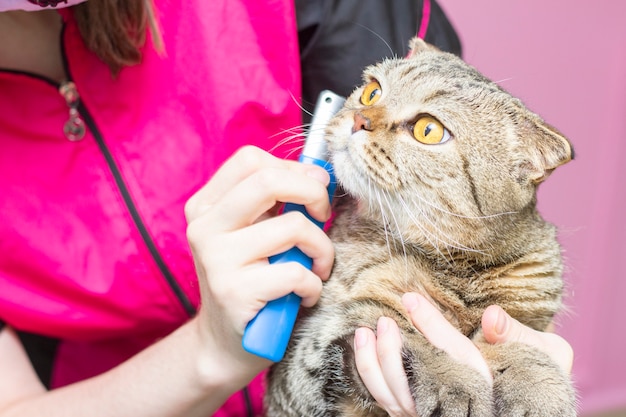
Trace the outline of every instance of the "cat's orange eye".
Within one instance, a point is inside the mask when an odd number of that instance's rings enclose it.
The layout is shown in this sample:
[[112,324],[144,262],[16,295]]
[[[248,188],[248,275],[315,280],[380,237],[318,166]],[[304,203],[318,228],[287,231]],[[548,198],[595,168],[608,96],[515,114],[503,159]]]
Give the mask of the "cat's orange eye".
[[382,94],[382,90],[380,84],[376,81],[372,81],[366,85],[361,96],[360,100],[363,105],[370,106],[376,103]]
[[426,144],[438,144],[443,143],[450,139],[451,136],[449,131],[436,119],[431,116],[423,116],[417,120],[413,128],[413,136],[420,142]]

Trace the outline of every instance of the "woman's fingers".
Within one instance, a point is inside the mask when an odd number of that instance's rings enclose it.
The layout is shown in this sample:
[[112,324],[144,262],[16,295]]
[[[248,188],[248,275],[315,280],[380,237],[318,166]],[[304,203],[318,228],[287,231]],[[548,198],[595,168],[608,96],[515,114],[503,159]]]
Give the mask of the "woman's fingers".
[[186,205],[185,212],[189,223],[202,214],[224,195],[225,193],[254,172],[265,167],[272,167],[276,168],[287,165],[282,161],[253,146],[244,146],[235,153],[219,168],[208,182],[189,199]]
[[480,352],[473,342],[462,334],[450,323],[446,319],[437,308],[421,295],[417,293],[407,293],[402,297],[402,301],[410,316],[413,323],[420,331],[432,344],[448,353],[451,357],[460,362],[472,367],[480,372],[484,377],[490,384],[493,380],[491,373],[485,361]]
[[238,333],[242,334],[246,325],[270,300],[274,300],[293,292],[302,298],[302,306],[309,307],[314,305],[318,300],[322,290],[322,282],[314,273],[296,263],[285,263],[241,269],[231,278],[236,281],[236,285],[226,280],[215,280],[210,282],[209,289],[211,297],[211,306],[219,308],[222,313],[221,320],[233,323]]
[[488,343],[494,344],[508,342],[520,342],[534,347],[546,353],[567,373],[571,372],[573,361],[573,350],[567,341],[558,335],[551,333],[540,332],[523,325],[518,321],[509,316],[500,306],[492,305],[485,310],[482,317],[482,327],[484,336]]
[[384,379],[386,381],[391,392],[394,396],[395,402],[387,406],[387,411],[392,415],[415,415],[415,405],[411,394],[409,388],[408,382],[402,361],[402,357],[399,353],[402,349],[402,339],[400,331],[397,324],[393,319],[386,317],[382,317],[378,320],[377,327],[377,346],[378,358]]
[[401,352],[402,339],[396,323],[391,318],[381,317],[378,322],[376,336],[371,329],[365,328],[357,329],[354,340],[355,358],[357,369],[362,380],[375,400],[385,409],[390,416],[415,416],[415,406],[409,390],[408,383],[402,362]]
[[[238,230],[219,233],[207,233],[205,227],[198,227],[198,221],[189,229],[190,242],[201,276],[207,277],[203,284],[209,292],[210,299],[219,304],[223,310],[231,313],[232,322],[241,330],[268,301],[276,299],[293,292],[302,298],[302,306],[309,307],[317,303],[322,287],[322,280],[327,279],[330,274],[334,257],[334,248],[328,236],[300,213],[295,212],[268,219]],[[296,246],[313,261],[311,271],[296,262],[269,264],[268,257],[285,251]],[[239,306],[235,310],[232,306]]]
[[334,248],[329,238],[324,231],[319,228],[302,214],[298,212],[291,212],[283,215],[265,220],[243,229],[238,230],[228,235],[228,239],[235,245],[239,242],[246,242],[245,250],[239,247],[223,255],[233,258],[233,264],[240,264],[244,265],[287,251],[295,246],[313,261],[312,271],[325,281],[329,277],[334,257]]
[[262,215],[273,207],[278,202],[289,202],[305,206],[308,213],[314,218],[321,221],[326,221],[331,215],[328,193],[324,184],[305,174],[280,169],[266,168],[255,173],[243,180],[221,198],[210,211],[211,217],[222,219],[218,226],[222,230],[235,230],[252,224]]
[[[222,202],[221,209],[216,212],[217,217],[224,213],[231,219],[236,219],[243,215],[246,221],[250,222],[250,218],[256,219],[253,213],[262,213],[272,207],[276,201],[286,201],[302,204],[318,203],[307,207],[311,215],[316,218],[323,217],[330,213],[327,207],[320,207],[320,197],[329,181],[329,174],[322,167],[301,164],[293,161],[281,160],[257,148],[248,146],[243,148],[223,164],[210,181],[190,198],[184,208],[188,223],[210,211],[217,203]],[[272,196],[276,197],[272,203]],[[231,223],[227,227],[234,227]],[[224,200],[229,195],[228,199]]]
[[363,327],[356,330],[354,339],[355,359],[357,369],[362,380],[367,387],[369,391],[378,403],[383,404],[394,402],[394,397],[389,388],[383,376],[378,358],[376,338],[374,333],[371,329]]

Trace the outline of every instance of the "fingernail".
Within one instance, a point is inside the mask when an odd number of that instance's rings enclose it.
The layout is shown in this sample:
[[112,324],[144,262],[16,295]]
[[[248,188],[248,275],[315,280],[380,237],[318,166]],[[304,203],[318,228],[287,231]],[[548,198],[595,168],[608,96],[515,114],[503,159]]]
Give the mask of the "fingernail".
[[360,328],[356,330],[355,335],[354,341],[356,350],[357,349],[359,349],[363,347],[367,344],[368,336],[367,330],[363,328]]
[[380,336],[385,334],[389,328],[389,324],[388,320],[390,320],[389,318],[385,317],[380,317],[377,323],[377,336]]
[[419,307],[419,299],[417,295],[418,294],[412,293],[405,293],[402,298],[402,302],[404,306],[410,314],[415,308]]
[[325,185],[327,185],[330,181],[330,177],[328,173],[325,169],[312,166],[314,167],[309,167],[311,168],[306,171],[306,175],[320,182]]
[[504,335],[506,331],[508,324],[508,318],[506,314],[503,310],[499,309],[498,316],[495,325],[495,330],[497,335]]

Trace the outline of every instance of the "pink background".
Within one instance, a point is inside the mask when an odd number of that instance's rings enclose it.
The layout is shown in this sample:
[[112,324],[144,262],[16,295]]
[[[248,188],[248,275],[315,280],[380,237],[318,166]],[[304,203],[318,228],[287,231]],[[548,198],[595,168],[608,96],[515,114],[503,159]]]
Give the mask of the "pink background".
[[575,351],[574,376],[580,395],[583,414],[626,407],[626,229],[626,195],[624,183],[626,179],[626,2],[614,0],[583,1],[567,0],[490,1],[439,0],[462,38],[465,59],[503,87],[519,97],[532,109],[570,138],[576,151],[576,160],[558,169],[539,190],[540,210],[546,218],[559,226],[567,264],[566,280],[568,284],[566,299],[571,311],[560,317],[558,330],[573,346]]

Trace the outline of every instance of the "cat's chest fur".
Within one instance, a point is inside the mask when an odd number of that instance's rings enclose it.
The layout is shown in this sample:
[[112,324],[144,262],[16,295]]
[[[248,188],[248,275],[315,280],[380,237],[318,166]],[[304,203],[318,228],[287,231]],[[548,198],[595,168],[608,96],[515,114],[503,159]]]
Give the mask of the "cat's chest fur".
[[[544,329],[559,308],[562,288],[559,247],[554,238],[554,227],[544,222],[534,223],[524,240],[526,252],[519,252],[514,243],[509,254],[503,247],[500,258],[483,257],[463,251],[442,253],[435,250],[429,250],[407,241],[400,235],[393,235],[389,225],[359,216],[355,201],[349,201],[346,208],[339,211],[330,234],[335,246],[336,255],[333,273],[325,287],[320,305],[334,306],[359,300],[377,300],[380,304],[392,306],[399,311],[403,311],[400,301],[402,294],[409,292],[418,292],[425,295],[439,307],[448,320],[469,337],[479,328],[482,313],[487,306],[497,304],[513,312],[521,322],[538,329]],[[538,303],[540,297],[543,305],[540,310],[520,307],[527,303]]]

